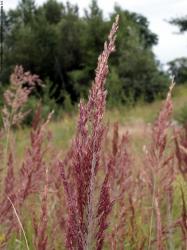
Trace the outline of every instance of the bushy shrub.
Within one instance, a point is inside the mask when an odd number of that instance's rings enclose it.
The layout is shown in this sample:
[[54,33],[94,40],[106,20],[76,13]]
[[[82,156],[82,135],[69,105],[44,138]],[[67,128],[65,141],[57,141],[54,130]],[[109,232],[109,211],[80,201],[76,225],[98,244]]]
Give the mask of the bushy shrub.
[[37,98],[33,96],[31,96],[23,109],[28,111],[28,113],[23,122],[23,124],[28,125],[26,126],[31,126],[35,115],[36,110],[39,104],[42,108],[41,109],[41,118],[45,120],[47,119],[49,113],[53,110],[54,112],[53,119],[56,120],[62,117],[63,109],[56,104],[54,100],[54,103],[51,99],[49,103],[44,103]]

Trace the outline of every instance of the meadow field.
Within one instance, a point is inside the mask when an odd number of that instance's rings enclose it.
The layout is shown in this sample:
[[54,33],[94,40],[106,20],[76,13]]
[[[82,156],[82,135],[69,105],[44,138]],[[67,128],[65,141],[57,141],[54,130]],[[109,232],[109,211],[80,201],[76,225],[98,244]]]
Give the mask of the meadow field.
[[187,191],[187,129],[185,124],[187,105],[187,87],[174,84],[173,79],[168,85],[168,92],[164,100],[157,100],[149,104],[140,102],[132,106],[106,109],[107,94],[105,90],[105,84],[108,73],[108,58],[115,49],[115,40],[118,27],[118,16],[113,25],[103,51],[98,60],[95,78],[86,101],[81,100],[78,109],[77,113],[64,113],[61,119],[57,121],[53,120],[53,112],[49,113],[47,119],[42,119],[41,115],[42,105],[37,105],[31,128],[21,124],[28,113],[23,109],[35,85],[41,83],[37,76],[23,70],[21,66],[16,67],[10,78],[11,84],[4,94],[4,105],[1,113],[3,124],[0,135],[1,140],[0,155],[1,162],[0,189],[0,249],[15,250],[59,250],[63,249],[76,250],[96,250],[105,249],[120,250],[124,249],[133,250],[164,250],[187,249],[187,209],[186,205]]
[[[146,128],[149,128],[151,124],[155,121],[158,115],[164,101],[162,100],[158,100],[154,102],[149,104],[142,102],[138,103],[134,106],[130,107],[122,106],[120,108],[106,109],[105,118],[104,116],[105,123],[110,126],[110,133],[111,133],[113,124],[117,122],[119,125],[119,129],[121,134],[128,131],[131,137],[133,137],[132,143],[135,144],[139,142],[140,148],[145,144],[144,139]],[[52,134],[52,139],[53,147],[65,153],[75,133],[76,129],[76,124],[78,117],[78,110],[70,114],[65,112],[61,119],[50,122],[49,126],[48,126]],[[172,99],[173,103],[173,112],[172,121],[177,123],[179,126],[183,126],[185,119],[185,114],[187,117],[187,112],[185,112],[185,107],[187,107],[187,87],[184,85],[176,85],[173,91],[173,95]],[[29,128],[26,126],[24,126],[14,132],[14,135],[19,142],[17,153],[22,154],[26,145],[29,141]]]

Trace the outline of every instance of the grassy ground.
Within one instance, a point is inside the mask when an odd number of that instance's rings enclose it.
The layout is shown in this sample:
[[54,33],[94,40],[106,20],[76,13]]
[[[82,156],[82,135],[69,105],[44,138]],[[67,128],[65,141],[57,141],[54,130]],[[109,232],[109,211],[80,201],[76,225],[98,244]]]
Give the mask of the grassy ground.
[[[124,106],[119,109],[107,110],[105,118],[106,123],[112,124],[119,121],[121,133],[128,131],[135,140],[133,140],[135,144],[139,147],[142,143],[145,134],[149,128],[150,123],[154,121],[157,116],[163,101],[158,100],[150,104],[144,103],[139,103],[134,107],[126,107]],[[54,147],[58,150],[66,151],[70,142],[72,137],[73,137],[76,125],[77,115],[72,115],[64,114],[61,120],[51,122],[49,126],[53,136],[52,141]],[[174,113],[174,119],[179,116],[182,107],[187,106],[187,86],[176,86],[173,93]],[[17,130],[16,135],[16,140],[19,140],[19,147],[17,150],[18,154],[22,155],[24,149],[27,144],[28,140],[28,128]]]
[[[129,132],[133,143],[133,149],[138,151],[138,158],[136,158],[136,164],[138,165],[141,160],[141,153],[139,153],[142,149],[143,144],[146,143],[147,138],[146,134],[150,132],[150,125],[154,120],[157,116],[163,101],[158,100],[150,104],[140,103],[133,107],[132,108],[122,107],[119,110],[115,109],[111,110],[107,110],[105,118],[106,124],[108,123],[112,125],[113,123],[118,121],[120,126],[120,130],[119,131],[121,134],[127,131]],[[49,126],[53,136],[52,141],[53,146],[56,150],[62,154],[67,150],[75,131],[77,116],[71,116],[65,113],[61,120],[51,122]],[[174,112],[174,118],[178,116],[182,107],[186,105],[187,107],[187,87],[181,86],[177,86],[173,94]],[[19,156],[21,156],[17,158],[21,159],[25,148],[28,144],[29,138],[29,131],[28,127],[23,129],[17,130],[15,132],[16,140],[20,143],[17,143],[18,147],[16,151]],[[181,202],[180,197],[180,185],[184,186],[184,190],[187,190],[186,184],[179,178],[175,183],[174,201],[175,213],[173,217],[177,217],[175,214],[179,214],[179,208],[178,204]],[[31,232],[26,235],[28,236],[32,236]],[[180,237],[176,242],[180,241]],[[11,247],[8,249],[16,249]],[[1,240],[1,234],[0,236],[0,242]],[[110,137],[111,132],[109,132]],[[185,191],[185,196],[187,193]]]

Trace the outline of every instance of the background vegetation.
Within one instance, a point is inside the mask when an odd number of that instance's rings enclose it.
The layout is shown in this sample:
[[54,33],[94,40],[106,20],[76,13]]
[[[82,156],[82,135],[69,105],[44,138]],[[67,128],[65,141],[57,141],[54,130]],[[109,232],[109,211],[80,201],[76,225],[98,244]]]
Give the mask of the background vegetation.
[[[187,91],[185,58],[170,62],[169,67],[181,84],[174,89],[172,84],[164,102],[159,99],[165,94],[169,80],[167,74],[163,72],[159,63],[155,59],[152,49],[157,42],[157,37],[149,29],[147,19],[140,15],[123,10],[117,5],[109,19],[105,19],[95,0],[83,16],[79,17],[78,8],[68,3],[64,5],[51,0],[39,7],[29,0],[22,0],[16,9],[5,13],[5,49],[4,60],[6,64],[1,75],[1,116],[2,124],[0,133],[0,249],[54,250],[63,249],[75,250],[97,249],[162,250],[187,249],[187,207],[186,203],[187,187],[187,131],[186,127],[187,111],[186,95]],[[90,87],[98,54],[102,48],[111,23],[118,12],[120,16],[120,27],[118,31],[118,38],[115,42],[115,34],[118,28],[118,17],[113,25],[109,38],[99,59],[94,82]],[[61,113],[59,106],[66,111],[62,120],[50,122],[53,114],[48,112],[54,109],[56,114]],[[86,96],[89,89],[88,100],[80,102],[78,115],[70,115],[79,98]],[[17,66],[11,75],[9,84],[9,73],[15,64],[23,64],[24,68],[38,74],[33,75]],[[109,109],[105,112],[106,101],[105,80],[109,72],[107,81]],[[116,41],[116,50],[108,65],[108,58],[115,46]],[[22,124],[25,119],[28,124],[32,122],[32,126],[23,128]],[[171,20],[173,24],[181,25],[179,21]],[[46,118],[41,119],[41,111]],[[38,106],[38,99],[42,103]]]
[[158,43],[158,37],[149,28],[149,23],[145,16],[124,10],[120,6],[116,5],[113,11],[108,18],[104,18],[102,10],[98,6],[95,0],[91,2],[89,9],[85,10],[84,14],[80,16],[78,6],[68,3],[64,4],[53,0],[48,0],[42,6],[37,6],[33,0],[21,0],[16,8],[4,13],[4,65],[0,79],[1,83],[6,84],[9,82],[9,76],[16,64],[23,65],[24,69],[35,73],[40,76],[45,87],[43,89],[39,88],[35,92],[30,105],[34,104],[34,98],[41,98],[45,104],[54,106],[59,104],[68,111],[72,111],[72,105],[78,102],[80,97],[86,97],[90,85],[94,75],[94,67],[97,61],[97,56],[101,52],[103,44],[107,37],[107,32],[116,15],[120,13],[120,27],[117,41],[116,52],[110,63],[110,76],[108,81],[110,86],[108,90],[108,105],[111,106],[124,104],[133,104],[141,99],[150,102],[158,98],[163,97],[167,88],[169,80],[167,74],[163,72],[161,65],[156,59],[152,49]]
[[[112,108],[124,105],[133,105],[140,101],[151,102],[166,95],[169,80],[168,73],[163,71],[162,66],[153,53],[153,48],[158,42],[158,37],[150,30],[147,18],[139,14],[123,10],[120,6],[116,5],[109,17],[105,18],[102,11],[99,7],[96,0],[92,0],[89,8],[80,16],[78,6],[67,2],[66,4],[58,2],[55,0],[49,0],[40,6],[37,6],[34,0],[21,0],[16,8],[4,13],[4,52],[3,56],[4,66],[1,71],[0,78],[1,85],[0,94],[1,97],[9,82],[9,76],[16,65],[22,65],[26,71],[28,70],[40,76],[43,82],[43,87],[38,87],[34,92],[27,105],[32,110],[34,109],[37,99],[41,99],[44,107],[43,115],[46,115],[51,108],[55,110],[55,116],[58,117],[63,111],[72,112],[80,97],[86,98],[90,85],[94,75],[94,67],[96,64],[98,55],[102,49],[103,44],[107,37],[107,32],[116,15],[120,13],[120,26],[117,39],[116,52],[110,62],[110,73],[108,81],[108,107]],[[176,83],[184,84],[187,80],[187,59],[184,57],[168,62],[169,73],[175,76]],[[186,32],[186,18],[171,19],[171,24],[179,26],[181,32]],[[29,124],[33,116],[32,111],[25,122]]]

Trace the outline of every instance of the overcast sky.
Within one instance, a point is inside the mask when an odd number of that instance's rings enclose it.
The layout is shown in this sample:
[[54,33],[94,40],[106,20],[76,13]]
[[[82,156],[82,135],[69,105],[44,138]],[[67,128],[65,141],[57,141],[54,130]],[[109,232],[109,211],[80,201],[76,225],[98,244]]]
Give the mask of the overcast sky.
[[[150,23],[150,29],[158,35],[159,39],[158,45],[154,47],[154,51],[157,57],[161,62],[163,64],[178,57],[187,56],[187,32],[182,35],[177,34],[179,30],[175,26],[168,24],[167,21],[175,17],[179,17],[187,15],[187,0],[116,0],[98,0],[98,4],[100,8],[104,11],[105,17],[112,11],[116,2],[125,9],[136,12],[142,14],[147,17]],[[80,13],[82,13],[84,8],[88,7],[90,3],[90,0],[70,0],[71,3],[77,4],[80,8]],[[4,0],[4,9],[7,10],[13,8],[17,5],[19,0]],[[42,4],[46,0],[35,0],[36,4],[38,5]],[[67,1],[61,0],[57,0],[60,1],[65,2]]]

